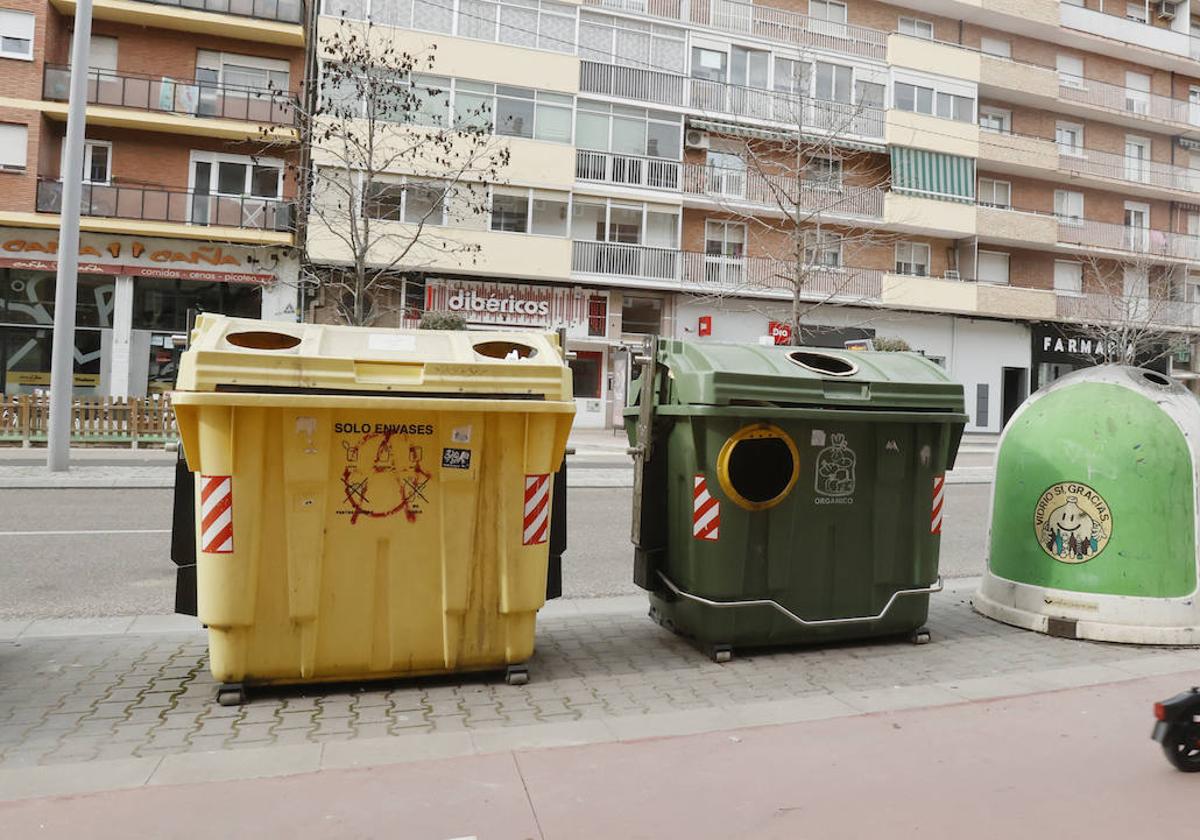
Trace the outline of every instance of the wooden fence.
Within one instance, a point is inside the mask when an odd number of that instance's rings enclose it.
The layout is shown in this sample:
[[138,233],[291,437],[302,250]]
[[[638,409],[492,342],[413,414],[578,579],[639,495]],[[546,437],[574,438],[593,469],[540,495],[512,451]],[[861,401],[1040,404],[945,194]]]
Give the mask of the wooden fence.
[[[74,399],[72,418],[72,441],[84,443],[103,443],[128,444],[136,447],[140,443],[161,443],[178,439],[178,430],[169,395],[163,394],[137,398],[88,397]],[[20,442],[24,447],[47,440],[49,409],[49,394],[0,396],[0,441]]]

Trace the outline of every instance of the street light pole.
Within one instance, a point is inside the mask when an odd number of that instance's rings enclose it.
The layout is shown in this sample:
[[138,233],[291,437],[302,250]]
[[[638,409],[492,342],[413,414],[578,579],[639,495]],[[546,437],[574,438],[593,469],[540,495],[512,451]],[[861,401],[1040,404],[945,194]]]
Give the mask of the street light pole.
[[92,0],[77,0],[70,77],[68,113],[63,159],[61,208],[52,346],[47,466],[52,471],[67,471],[69,467],[75,337],[77,279],[80,217],[92,7]]

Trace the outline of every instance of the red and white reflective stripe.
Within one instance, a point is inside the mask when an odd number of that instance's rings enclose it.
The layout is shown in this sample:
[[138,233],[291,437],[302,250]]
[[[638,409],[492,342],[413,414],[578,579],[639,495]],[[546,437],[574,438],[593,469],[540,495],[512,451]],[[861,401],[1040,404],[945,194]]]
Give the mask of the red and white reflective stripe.
[[232,476],[201,476],[201,551],[208,553],[226,554],[233,552],[232,494]]
[[525,476],[523,530],[523,545],[541,545],[548,540],[550,505],[550,478],[548,474]]
[[940,535],[942,525],[945,488],[945,480],[944,475],[936,475],[933,479],[931,522],[930,534]]
[[693,530],[693,536],[697,539],[709,541],[717,541],[719,536],[720,515],[719,510],[719,502],[711,496],[708,490],[705,475],[697,474],[694,479]]

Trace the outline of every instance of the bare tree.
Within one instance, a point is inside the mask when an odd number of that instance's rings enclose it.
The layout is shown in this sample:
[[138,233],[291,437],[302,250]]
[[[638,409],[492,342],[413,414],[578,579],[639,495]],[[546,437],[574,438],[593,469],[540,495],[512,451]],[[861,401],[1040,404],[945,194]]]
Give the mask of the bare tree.
[[1090,338],[1093,355],[1103,363],[1147,365],[1173,354],[1189,344],[1186,330],[1200,325],[1192,313],[1194,306],[1182,301],[1182,266],[1165,265],[1146,253],[1136,252],[1123,259],[1100,258],[1093,255],[1083,260],[1082,289],[1079,296],[1060,296],[1061,313],[1068,319],[1059,328],[1066,338]]
[[435,68],[435,48],[417,55],[398,48],[386,27],[344,21],[316,45],[321,85],[301,104],[299,118],[306,157],[296,170],[308,206],[307,241],[301,273],[349,325],[369,325],[398,303],[397,289],[404,275],[438,263],[473,264],[480,247],[461,235],[461,229],[485,225],[489,206],[487,185],[498,181],[509,160],[508,147],[493,135],[493,104],[484,97],[451,111],[447,80],[428,76]]
[[[735,88],[732,93],[748,111],[761,110],[772,120],[786,124],[786,129],[756,132],[753,137],[717,137],[711,142],[720,147],[698,174],[703,183],[691,186],[714,199],[731,220],[744,224],[747,242],[727,245],[723,254],[706,245],[705,282],[717,297],[782,288],[789,293],[792,343],[802,343],[802,322],[822,306],[864,304],[873,296],[871,280],[855,267],[863,254],[899,239],[875,226],[882,216],[884,191],[890,183],[890,165],[876,154],[852,151],[862,136],[878,135],[882,128],[882,110],[863,102],[851,104],[808,97],[806,79],[797,81],[797,93]],[[746,251],[757,255],[745,260]]]

